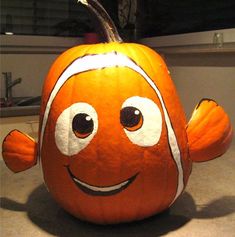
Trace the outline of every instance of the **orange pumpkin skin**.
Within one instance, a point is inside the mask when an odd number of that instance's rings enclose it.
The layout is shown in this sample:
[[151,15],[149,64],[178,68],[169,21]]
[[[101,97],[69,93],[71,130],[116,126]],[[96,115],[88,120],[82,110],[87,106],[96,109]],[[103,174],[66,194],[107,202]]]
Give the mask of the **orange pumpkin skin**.
[[142,219],[162,211],[174,203],[186,186],[191,170],[191,162],[207,161],[222,155],[228,148],[232,140],[233,132],[228,116],[220,106],[214,101],[207,99],[202,100],[195,109],[188,124],[166,66],[161,57],[152,50],[142,45],[122,43],[115,27],[107,13],[96,0],[78,0],[93,12],[103,26],[104,33],[109,43],[93,45],[84,45],[72,48],[60,56],[53,65],[45,81],[43,92],[40,117],[39,144],[27,135],[15,130],[7,135],[2,146],[4,160],[9,169],[16,173],[30,168],[36,164],[36,156],[41,157],[44,179],[49,191],[57,202],[65,209],[73,215],[81,219],[101,224],[125,222]]
[[[113,52],[117,55],[123,55],[128,58],[141,68],[151,79],[158,88],[160,92],[167,111],[163,108],[159,97],[153,89],[139,73],[125,66],[108,66],[75,74],[66,81],[55,96],[51,105],[44,131],[41,135],[41,159],[45,182],[54,199],[65,209],[73,215],[81,219],[102,224],[125,222],[142,219],[162,211],[170,206],[183,190],[188,180],[191,170],[191,163],[188,150],[186,130],[186,120],[175,89],[165,64],[161,57],[152,50],[142,45],[122,43],[110,43],[106,44],[84,45],[72,48],[60,56],[52,66],[46,79],[43,90],[40,123],[42,128],[48,102],[59,76],[78,58],[82,58],[86,55],[105,55]],[[155,145],[141,146],[134,143],[128,137],[123,126],[120,122],[120,112],[125,101],[133,97],[146,98],[156,104],[159,109],[163,121],[159,125],[161,132],[159,140]],[[95,109],[98,119],[97,131],[93,138],[85,148],[75,154],[70,154],[71,145],[68,141],[68,151],[64,148],[69,155],[62,153],[56,140],[57,135],[69,140],[69,131],[65,130],[62,135],[57,130],[57,125],[62,112],[76,103],[87,103]],[[126,188],[114,194],[104,195],[100,193],[88,194],[76,185],[72,177],[92,186],[97,187],[107,187],[114,186],[128,180],[133,179]],[[179,177],[179,170],[172,156],[172,149],[169,144],[170,134],[166,122],[166,113],[167,113],[178,144],[180,155],[180,161],[178,165],[182,166],[183,185],[181,190],[177,190]],[[145,132],[144,140],[148,137]]]
[[[200,103],[196,107],[190,120],[187,126],[187,132],[190,157],[192,161],[197,162],[202,162],[210,160],[220,156],[226,152],[230,145],[232,141],[233,135],[233,130],[228,115],[224,112],[223,108],[214,101],[210,99],[202,99]],[[205,132],[205,127],[209,128],[207,132]]]

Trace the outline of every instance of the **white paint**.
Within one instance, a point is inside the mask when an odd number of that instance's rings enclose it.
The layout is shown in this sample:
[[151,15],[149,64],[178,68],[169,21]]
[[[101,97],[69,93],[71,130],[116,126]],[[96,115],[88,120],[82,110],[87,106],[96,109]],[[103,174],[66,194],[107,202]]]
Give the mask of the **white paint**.
[[[94,108],[90,105],[86,103],[75,103],[63,111],[58,118],[56,123],[55,132],[55,141],[58,148],[62,154],[69,156],[75,155],[83,149],[88,145],[95,135],[98,129],[98,117],[96,112]],[[88,137],[81,139],[78,138],[74,133],[72,128],[72,124],[73,118],[79,113],[85,113],[89,115],[88,118],[92,119],[94,124],[94,128],[92,132]]]
[[161,113],[157,105],[151,100],[150,99],[137,96],[136,96],[128,98],[123,104],[122,107],[123,108],[131,106],[134,107],[138,109],[138,110],[134,112],[141,112],[143,116],[143,124],[141,128],[135,131],[129,131],[125,128],[124,130],[129,139],[135,144],[140,146],[147,147],[157,144],[160,138],[162,130],[162,118]]
[[114,191],[120,189],[124,186],[129,182],[131,181],[129,180],[128,180],[116,185],[104,187],[101,187],[90,185],[81,181],[76,178],[73,177],[73,180],[83,186],[93,191],[102,192],[107,192]]
[[67,68],[61,75],[58,79],[52,92],[48,100],[42,122],[42,128],[40,140],[40,150],[41,152],[43,138],[49,114],[51,107],[53,101],[60,89],[69,78],[74,75],[85,71],[94,70],[111,67],[127,67],[140,74],[153,89],[156,93],[159,99],[162,106],[168,132],[169,142],[171,151],[178,170],[178,184],[176,194],[172,202],[172,204],[182,191],[184,187],[183,176],[183,171],[181,161],[180,151],[178,146],[176,137],[171,124],[169,116],[164,103],[163,99],[159,90],[152,80],[146,73],[146,72],[125,55],[115,52],[111,52],[109,53],[93,55],[88,55],[77,59],[70,65]]

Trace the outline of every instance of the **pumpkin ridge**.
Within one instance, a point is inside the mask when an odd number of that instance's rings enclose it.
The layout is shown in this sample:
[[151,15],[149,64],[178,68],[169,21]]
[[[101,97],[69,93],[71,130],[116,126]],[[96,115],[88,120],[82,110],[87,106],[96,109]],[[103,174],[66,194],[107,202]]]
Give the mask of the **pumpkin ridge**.
[[5,155],[17,156],[24,155],[22,156],[26,157],[31,158],[26,160],[27,162],[31,160],[30,159],[33,157],[30,155],[28,155],[24,153],[20,153],[14,152],[4,151],[3,153],[7,154]]
[[[177,176],[179,176],[179,170],[178,170],[176,162],[173,155],[169,141],[169,131],[167,125],[166,126],[165,116],[163,116],[164,118],[164,124],[166,131],[168,148],[171,155],[171,157],[174,163],[176,168]],[[152,60],[151,60],[149,55],[145,52],[145,48],[142,47],[142,45],[138,45],[138,44],[136,45],[139,51],[141,51],[144,56],[143,58],[146,58],[148,61],[148,65],[152,66],[150,71],[154,71],[155,68],[153,67]],[[163,202],[163,197],[166,196],[168,180],[168,169],[166,168],[166,180],[165,185],[166,188],[164,189],[165,191],[163,195],[162,196],[162,200]],[[158,90],[159,90],[159,88],[156,83],[154,79],[147,74],[146,70],[143,69],[146,73],[151,79]],[[165,104],[165,107],[168,118],[169,117],[169,113],[164,100],[163,96],[161,95],[162,96],[163,104]],[[175,192],[174,196],[176,196],[178,188],[179,183],[177,180],[177,186],[176,184]],[[175,133],[171,120],[169,119],[170,123],[174,133]],[[164,115],[163,109],[161,104],[161,114]],[[163,158],[165,165],[167,167],[168,166],[166,160],[164,159]],[[160,100],[159,96],[156,94],[157,99]],[[181,165],[183,168],[182,162],[182,158],[181,161]],[[180,152],[180,159],[181,157],[181,150]],[[161,206],[161,202],[160,201],[159,206]],[[178,147],[180,147],[179,146],[177,143]],[[185,182],[184,185],[185,187]],[[176,142],[178,143],[178,141]]]
[[[79,58],[81,57],[75,57],[74,60],[71,61],[70,64],[66,65],[66,67],[62,70],[58,76],[56,81],[50,91],[46,100],[45,101],[45,107],[42,114],[43,114],[42,118],[40,120],[40,129],[39,140],[38,145],[39,143],[38,154],[39,160],[41,160],[41,155],[40,155],[45,133],[46,130],[48,125],[48,124],[46,120],[46,124],[44,124],[44,130],[43,134],[40,133],[42,133],[42,127],[44,122],[45,114],[47,107],[47,105],[51,96],[52,92],[53,92],[58,80],[63,74],[69,66],[70,65]],[[85,51],[85,54],[94,46],[92,45],[87,45],[87,47],[84,47]],[[48,112],[47,116],[47,120],[50,116],[51,112],[51,108]],[[77,55],[77,51],[75,50],[76,51],[72,51],[72,55]],[[74,47],[73,49],[76,49],[80,47],[79,45],[78,47]],[[57,93],[58,94],[61,89],[62,88],[64,84],[62,86]],[[51,106],[53,105],[54,99],[52,100]],[[83,56],[80,56],[83,57],[85,56],[83,54]],[[42,135],[44,136],[42,137],[41,135]]]
[[[195,127],[195,126],[194,124],[192,129],[190,125],[191,122],[194,123],[194,118],[193,118],[194,116],[193,115],[195,111],[195,114],[198,113],[199,108],[198,104],[192,114],[192,116],[189,121],[187,125],[187,128],[188,134],[192,132],[190,131],[194,131]],[[199,122],[197,118],[197,125],[196,123],[197,127],[204,121],[204,119],[212,112],[211,108],[208,113],[205,115],[203,113],[203,117],[200,117],[200,118]],[[205,100],[200,103],[202,104]],[[189,129],[191,130],[188,130]]]
[[[139,62],[135,59],[136,55],[136,50],[139,54],[139,51],[143,52],[141,51],[143,50],[139,50],[138,46],[140,45],[136,44],[130,44],[132,45],[134,49],[133,50],[131,46],[130,48],[128,44],[125,44],[125,48],[130,52],[130,57],[128,53],[128,55],[136,65],[140,67],[146,74],[149,78],[151,78],[148,74],[148,73],[144,67],[143,69],[143,65],[142,67]],[[142,186],[142,190],[141,195],[142,193],[142,197],[139,201],[139,206],[141,207],[137,210],[136,215],[139,216],[143,216],[144,210],[143,211],[143,206],[141,202],[141,200],[144,200],[145,192],[144,193],[145,188],[145,185],[144,185],[146,181],[145,180],[145,176],[142,176],[142,183],[141,181]],[[146,167],[146,160],[144,155],[143,162],[141,164],[141,170],[144,170],[143,167]],[[143,80],[145,80],[144,77]],[[137,47],[137,50],[136,49]]]
[[223,139],[223,144],[227,143],[228,144],[225,150],[225,152],[228,147],[229,147],[233,137],[233,128],[231,124],[230,125],[228,131],[230,131],[226,134],[228,135]]
[[[219,109],[218,108],[217,106],[215,107],[214,107],[211,109],[210,110],[207,114],[202,117],[201,117],[199,121],[197,119],[197,124],[192,127],[194,128],[191,128],[189,133],[194,133],[195,129],[197,129],[199,126],[200,125],[204,126],[201,124],[208,118],[206,117],[210,117],[208,116],[216,111],[215,110]],[[193,146],[196,142],[197,144],[198,139],[193,139],[193,141],[190,141],[190,146]],[[223,117],[224,119],[224,116]],[[207,123],[208,125],[208,122]]]
[[[196,106],[192,114],[192,116],[189,121],[187,125],[188,128],[188,124],[189,126],[191,121],[194,122],[193,116],[194,112],[197,113],[199,109],[202,109],[202,107],[201,107],[203,103],[207,103],[209,104],[210,102],[213,103],[213,105],[212,103],[213,108],[208,107],[207,110],[209,110],[209,113],[205,113],[205,111],[202,112],[204,113],[202,118],[201,116],[199,121],[199,123],[197,118],[197,126],[213,111],[211,110],[218,109],[216,108],[220,107],[214,100],[210,99],[202,99]],[[216,105],[214,106],[213,106],[214,103]],[[204,108],[203,110],[205,110]]]
[[[142,200],[144,200],[144,198],[143,198],[145,194],[144,191],[144,178],[145,177],[141,176],[141,181],[140,179],[141,185],[141,197],[139,199],[138,203],[138,207],[135,212],[135,218],[139,216],[142,216],[143,214]],[[139,66],[135,59],[135,53],[133,53],[133,50],[130,50],[129,44],[125,43],[123,43],[122,46],[124,48],[124,52],[121,49],[120,53],[125,55],[127,56],[125,57],[131,58],[129,59],[135,63],[135,64]],[[145,159],[144,158],[142,163],[141,161],[141,165],[140,170],[144,170],[143,169],[145,163]],[[118,215],[123,215],[123,213],[121,213],[121,208],[120,210],[120,214]],[[135,45],[133,44],[132,44],[130,45]],[[125,52],[125,54],[123,53]]]
[[215,106],[219,106],[217,102],[215,100],[208,98],[202,98],[197,105],[195,109],[197,110],[200,106],[202,103],[207,102],[208,103],[213,102],[217,105]]
[[[170,205],[175,201],[175,200],[183,191],[186,185],[186,181],[185,179],[186,177],[184,173],[185,173],[184,167],[185,167],[183,163],[182,154],[183,151],[180,149],[182,149],[179,143],[175,125],[173,124],[171,119],[171,115],[169,112],[169,107],[168,109],[167,104],[165,101],[164,95],[162,92],[160,95],[163,102],[163,104],[165,108],[165,113],[163,106],[161,106],[162,110],[162,114],[164,115],[165,121],[165,125],[167,133],[167,141],[169,150],[171,154],[171,157],[175,165],[178,177],[177,185],[176,188],[175,197],[173,201]],[[172,148],[170,142],[170,132],[167,124],[166,117],[166,115],[169,119],[169,123],[176,140],[176,144],[178,148],[179,152],[180,166],[178,166],[177,161],[174,155],[173,154]],[[178,190],[179,185],[180,168],[182,169],[183,181],[183,186],[181,191],[178,195],[178,196],[176,197]],[[148,65],[150,64],[152,71],[154,71],[154,66],[153,68],[152,60],[150,60],[150,58],[149,54],[146,55],[146,53],[142,46],[140,45],[141,50],[143,51],[146,56],[146,57],[149,61]],[[163,68],[163,67],[165,68],[161,70],[168,70],[163,59],[157,54],[156,55],[158,56],[158,60],[160,60],[160,64],[159,66]],[[156,83],[154,79],[152,79],[153,82],[160,92],[162,91]],[[158,99],[160,100],[159,96],[157,94]],[[150,50],[149,48],[146,49]],[[152,49],[151,52],[153,52]],[[172,79],[170,78],[169,78],[170,80]],[[178,102],[179,104],[181,103],[179,102]]]
[[[163,159],[165,168],[165,175],[166,181],[164,186],[165,186],[163,195],[162,196],[161,202],[159,203],[158,207],[162,205],[162,202],[164,202],[163,197],[165,197],[167,193],[168,187],[168,171],[167,167],[168,165],[165,159]],[[152,60],[150,60],[150,58],[148,54],[146,54],[145,50],[141,47],[139,47],[140,50],[144,55],[147,59],[148,61],[148,65],[149,63],[151,67],[151,71],[154,71],[154,68],[152,64]],[[168,138],[167,140],[168,148],[172,157],[173,157],[173,155],[170,147],[169,140],[169,133],[168,129],[166,125],[165,118],[164,119],[164,125],[166,130],[166,134]],[[174,195],[176,195],[178,187],[178,183],[177,181],[177,185],[175,189]],[[164,114],[162,106],[161,107],[161,114]],[[154,83],[156,86],[157,88],[156,82],[152,79]],[[179,172],[177,168],[177,175],[179,175]],[[158,99],[159,101],[158,95],[156,95]],[[163,97],[163,103],[165,103]],[[174,159],[173,160],[175,163]],[[176,164],[175,165],[176,167]]]

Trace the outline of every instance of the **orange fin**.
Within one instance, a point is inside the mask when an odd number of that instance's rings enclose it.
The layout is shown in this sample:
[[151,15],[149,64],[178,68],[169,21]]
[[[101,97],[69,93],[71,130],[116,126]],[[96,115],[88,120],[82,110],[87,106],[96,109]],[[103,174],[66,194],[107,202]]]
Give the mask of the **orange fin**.
[[203,99],[197,106],[194,111],[190,120],[187,126],[187,131],[189,150],[192,161],[199,162],[211,160],[224,154],[229,147],[232,140],[233,134],[232,127],[228,115],[224,112],[223,108],[218,105],[215,101],[208,99]]
[[37,161],[36,156],[37,158],[37,144],[32,138],[25,134],[17,130],[13,130],[6,136],[2,146],[2,155],[5,162],[8,168],[14,172],[20,172],[30,168],[35,165]]

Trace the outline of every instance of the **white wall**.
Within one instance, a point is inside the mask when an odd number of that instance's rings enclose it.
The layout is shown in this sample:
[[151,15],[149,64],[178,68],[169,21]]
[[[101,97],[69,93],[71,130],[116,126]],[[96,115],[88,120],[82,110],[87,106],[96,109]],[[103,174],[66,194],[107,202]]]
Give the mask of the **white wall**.
[[[17,78],[22,78],[22,83],[18,84],[12,88],[12,93],[14,97],[37,96],[41,94],[42,86],[45,77],[52,63],[57,56],[58,55],[52,54],[46,54],[42,55],[38,54],[4,54],[0,56],[2,61],[1,64],[1,72],[12,72],[12,78],[13,80]],[[2,77],[1,84],[1,95],[4,95],[5,88],[5,84],[3,79],[3,75],[0,76]]]
[[3,76],[1,72],[12,72],[12,79],[22,78],[22,82],[18,84],[12,89],[13,95],[15,97],[36,96],[41,95],[41,92],[44,79],[52,63],[56,58],[60,54],[67,49],[82,42],[81,38],[48,37],[42,36],[16,36],[0,36],[1,45],[0,64],[1,79],[0,83],[1,87],[1,97],[4,97],[5,91],[5,85]]
[[187,116],[187,118],[190,118],[192,112],[197,103],[203,98],[210,98],[216,100],[218,104],[222,106],[229,115],[235,129],[235,67],[212,67],[204,66],[206,67],[198,66],[193,67],[191,66],[171,66],[170,69],[173,80],[176,86]]

